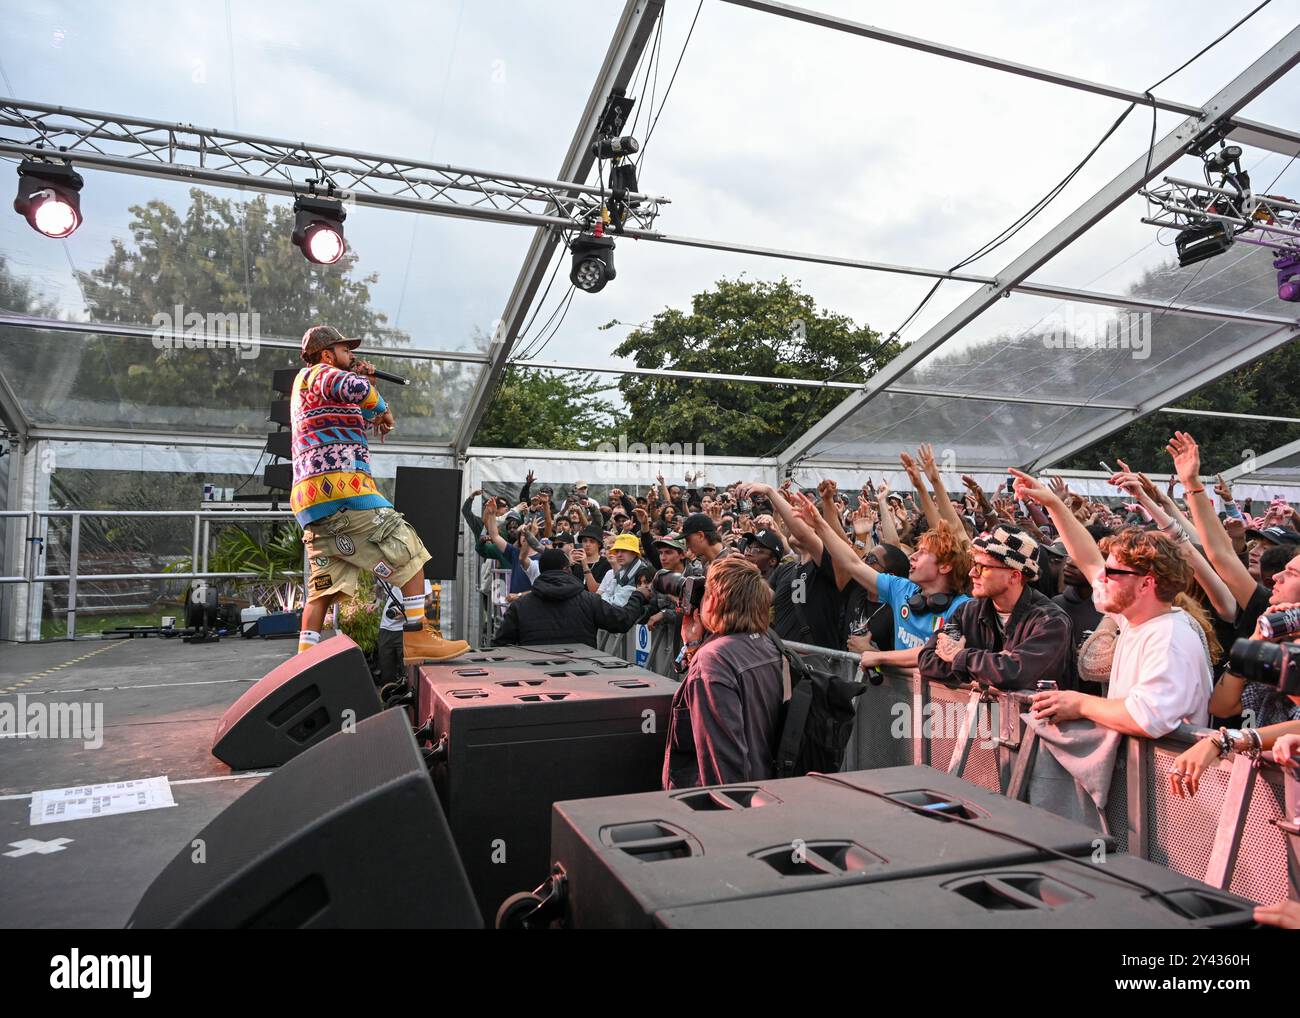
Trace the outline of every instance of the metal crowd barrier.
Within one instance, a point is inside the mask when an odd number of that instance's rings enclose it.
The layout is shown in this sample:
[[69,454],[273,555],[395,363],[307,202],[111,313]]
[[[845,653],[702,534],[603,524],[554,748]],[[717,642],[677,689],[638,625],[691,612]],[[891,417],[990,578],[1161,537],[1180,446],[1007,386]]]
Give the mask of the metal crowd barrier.
[[[67,583],[66,607],[60,610],[67,620],[66,639],[75,639],[78,581],[179,580],[202,579],[258,579],[261,574],[248,572],[226,573],[208,571],[211,523],[217,521],[266,522],[295,519],[291,511],[249,510],[210,511],[196,510],[115,511],[111,510],[36,510],[32,511],[0,511],[0,520],[19,519],[24,521],[20,542],[25,545],[21,560],[22,571],[19,575],[0,576],[0,584],[26,584],[28,596],[28,612],[38,584],[60,582]],[[186,571],[79,574],[81,520],[85,517],[100,518],[192,518],[193,524],[190,569]],[[68,572],[61,574],[45,573],[43,560],[51,518],[69,518],[68,551]],[[304,571],[289,571],[284,575],[303,576]],[[304,545],[304,570],[308,569]]]
[[[1251,899],[1266,903],[1300,895],[1300,838],[1278,824],[1300,823],[1300,782],[1284,773],[1265,753],[1257,763],[1241,753],[1207,769],[1193,798],[1179,798],[1172,793],[1168,778],[1174,759],[1205,732],[1185,725],[1160,740],[1123,736],[1103,820],[1118,849]],[[1030,788],[1039,753],[1047,752],[1020,715],[1028,711],[1030,693],[975,690],[922,679],[915,670],[886,668],[883,682],[858,697],[856,726],[846,755],[845,770],[921,764],[938,768],[1002,794],[1032,802]],[[819,666],[838,668],[845,677],[858,677],[859,655],[844,651],[786,642],[795,652],[820,658]],[[633,664],[638,659],[635,629],[616,648]]]

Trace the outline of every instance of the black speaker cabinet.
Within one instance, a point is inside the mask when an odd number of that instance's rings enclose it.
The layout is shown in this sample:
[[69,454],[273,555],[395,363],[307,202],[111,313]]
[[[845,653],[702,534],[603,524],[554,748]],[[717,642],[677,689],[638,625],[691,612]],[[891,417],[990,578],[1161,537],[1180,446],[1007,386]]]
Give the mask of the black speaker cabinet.
[[550,811],[556,801],[578,797],[619,795],[659,788],[675,682],[634,667],[601,670],[560,658],[548,665],[514,662],[419,669],[421,722],[432,719],[434,744],[446,751],[433,773],[436,786],[483,914],[490,923],[500,903],[512,893],[537,887],[549,875]]
[[387,711],[359,723],[353,731],[341,732],[301,754],[248,790],[184,847],[147,890],[128,923],[129,928],[480,928],[481,920],[422,757],[403,711]]
[[[747,897],[782,896],[821,887],[853,886],[990,865],[1026,863],[1046,857],[1041,850],[997,836],[994,831],[1009,831],[1044,847],[1072,855],[1088,856],[1099,843],[1109,849],[1110,841],[1089,828],[926,767],[907,767],[832,776],[876,785],[886,793],[882,798],[838,782],[812,776],[754,783],[557,803],[553,813],[552,858],[565,872],[568,925],[575,928],[649,928],[661,910]],[[962,823],[958,816],[974,821],[981,829]],[[928,807],[921,812],[903,803]]]
[[1107,854],[1103,862],[1052,860],[973,869],[865,885],[830,888],[776,896],[717,902],[664,910],[654,917],[659,928],[920,929],[1017,930],[1070,928],[1109,929],[1253,928],[1253,902],[1214,888],[1149,861],[1123,854]]
[[462,471],[456,469],[400,466],[396,470],[394,504],[421,538],[431,557],[425,566],[424,576],[431,580],[454,579],[456,575],[460,518],[460,496]]
[[283,662],[246,691],[223,715],[216,730],[212,754],[236,771],[277,766],[339,731],[345,723],[359,721],[380,712],[381,706],[364,653],[347,635],[339,634]]

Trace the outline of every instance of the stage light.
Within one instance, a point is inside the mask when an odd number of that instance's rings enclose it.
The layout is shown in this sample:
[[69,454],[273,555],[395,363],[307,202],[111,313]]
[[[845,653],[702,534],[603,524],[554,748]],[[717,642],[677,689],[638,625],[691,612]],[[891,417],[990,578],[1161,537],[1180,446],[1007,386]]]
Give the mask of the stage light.
[[1300,250],[1281,251],[1274,260],[1273,265],[1277,271],[1278,291],[1278,298],[1284,301],[1300,303]]
[[71,235],[82,222],[79,193],[84,183],[83,178],[70,165],[24,160],[18,168],[19,180],[18,194],[13,203],[15,211],[23,215],[33,228],[47,237],[62,238]]
[[339,200],[304,196],[299,196],[294,203],[295,219],[292,241],[310,262],[321,264],[332,264],[338,261],[346,250],[342,224],[347,215]]
[[591,144],[591,152],[599,159],[605,160],[626,157],[639,151],[639,144],[636,138],[629,136],[616,137],[607,136],[599,138]]
[[1234,238],[1225,223],[1210,220],[1204,224],[1185,228],[1174,239],[1180,267],[1186,267],[1223,253],[1232,245]]
[[571,246],[573,259],[570,280],[577,288],[590,293],[600,292],[608,282],[616,277],[613,257],[615,244],[612,237],[604,236],[602,231],[589,234],[583,234],[573,240]]

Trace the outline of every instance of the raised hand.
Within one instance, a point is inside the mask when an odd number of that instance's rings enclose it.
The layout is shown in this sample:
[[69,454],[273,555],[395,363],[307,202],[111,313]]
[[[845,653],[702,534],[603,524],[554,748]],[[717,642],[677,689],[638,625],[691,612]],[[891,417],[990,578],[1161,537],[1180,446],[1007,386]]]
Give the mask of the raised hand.
[[1166,452],[1171,455],[1179,479],[1185,487],[1194,489],[1199,487],[1200,456],[1199,447],[1191,434],[1176,431],[1166,447]]
[[1064,502],[1068,497],[1070,492],[1067,484],[1059,475],[1055,475],[1050,478],[1049,485],[1050,490],[1059,498]]
[[788,494],[788,499],[795,513],[800,520],[814,529],[827,524],[813,503],[803,492],[793,491]]
[[900,452],[899,456],[900,462],[912,483],[914,487],[919,489],[921,482],[920,474],[917,465],[908,453],[904,452]]
[[918,450],[918,456],[921,468],[927,478],[935,485],[940,484],[940,474],[935,460],[931,443],[923,443]]
[[1024,501],[1031,501],[1041,505],[1046,505],[1057,499],[1050,489],[1024,471],[1009,467],[1008,472],[1015,480],[1013,491],[1016,499]]
[[837,486],[835,480],[823,479],[818,485],[818,493],[820,498],[825,502],[833,502],[837,494]]
[[1215,491],[1225,503],[1233,500],[1232,492],[1230,486],[1224,479],[1222,474],[1217,474],[1217,482],[1214,487]]
[[535,475],[534,471],[530,469],[526,476],[526,484],[531,486],[535,479]]

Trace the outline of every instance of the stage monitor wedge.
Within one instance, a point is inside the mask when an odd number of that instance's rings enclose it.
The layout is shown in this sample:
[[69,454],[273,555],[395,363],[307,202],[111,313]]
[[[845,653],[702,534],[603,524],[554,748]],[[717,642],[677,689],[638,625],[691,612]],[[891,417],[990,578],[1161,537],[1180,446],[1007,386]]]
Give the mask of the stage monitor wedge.
[[[258,782],[184,845],[147,890],[126,926],[133,928],[245,929],[268,928],[481,928],[482,922],[425,763],[404,710],[387,710],[358,723],[352,731],[338,732]],[[294,970],[285,963],[285,983],[303,989],[329,982],[324,971]]]

